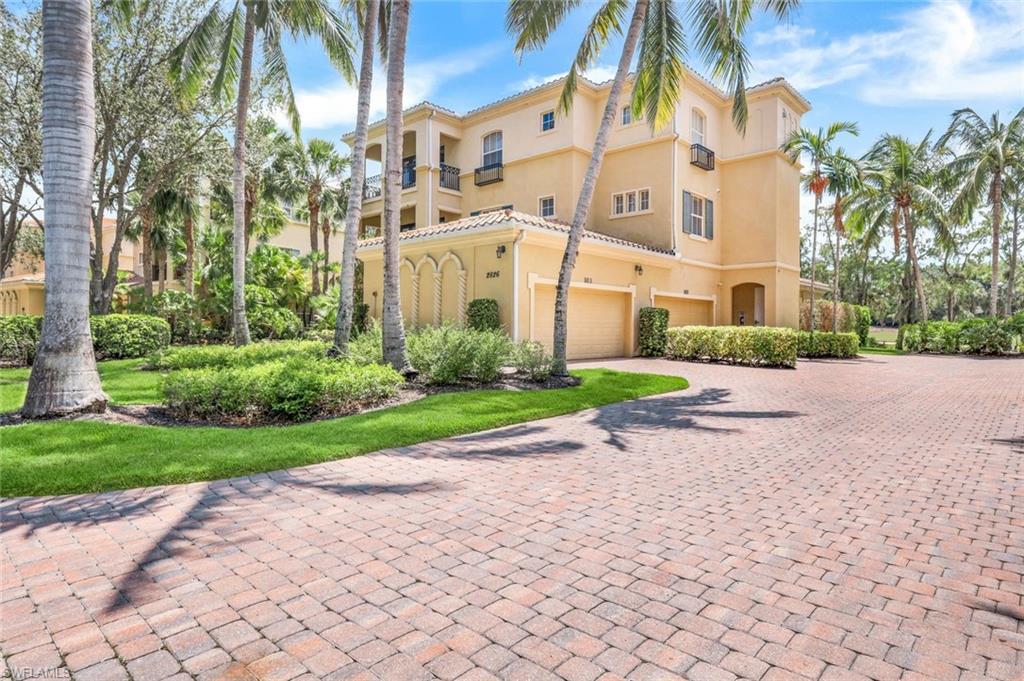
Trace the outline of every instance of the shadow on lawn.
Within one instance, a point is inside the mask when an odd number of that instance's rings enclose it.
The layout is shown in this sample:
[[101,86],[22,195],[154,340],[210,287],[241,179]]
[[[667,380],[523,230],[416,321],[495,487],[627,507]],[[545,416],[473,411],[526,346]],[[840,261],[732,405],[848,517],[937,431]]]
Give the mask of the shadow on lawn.
[[697,430],[726,433],[741,432],[741,428],[716,426],[706,423],[701,419],[770,419],[799,417],[802,413],[788,410],[752,411],[721,409],[714,408],[732,403],[730,390],[722,388],[705,388],[698,393],[673,395],[628,401],[598,408],[591,422],[604,430],[608,436],[605,442],[621,450],[625,450],[628,444],[623,436],[633,432],[646,432],[688,430]]

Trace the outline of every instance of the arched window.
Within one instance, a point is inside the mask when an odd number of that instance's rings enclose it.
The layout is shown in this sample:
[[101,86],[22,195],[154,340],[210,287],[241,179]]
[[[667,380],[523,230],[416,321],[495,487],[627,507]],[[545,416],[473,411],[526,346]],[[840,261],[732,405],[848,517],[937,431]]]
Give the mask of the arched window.
[[706,146],[706,116],[698,109],[694,107],[691,111],[691,143]]
[[486,135],[483,139],[482,165],[486,167],[500,165],[502,162],[503,141],[502,136],[502,131],[495,131]]

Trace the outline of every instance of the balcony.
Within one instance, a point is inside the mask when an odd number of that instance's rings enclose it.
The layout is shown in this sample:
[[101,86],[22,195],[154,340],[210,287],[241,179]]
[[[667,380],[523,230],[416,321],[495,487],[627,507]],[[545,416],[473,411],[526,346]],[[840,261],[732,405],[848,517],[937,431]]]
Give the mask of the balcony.
[[691,164],[708,171],[714,170],[715,166],[715,155],[713,151],[700,144],[691,144]]
[[441,163],[440,166],[440,187],[451,190],[460,191],[460,168]]
[[363,195],[363,200],[371,200],[381,197],[382,193],[382,175],[377,175],[367,178],[364,182]]
[[404,158],[402,164],[402,188],[404,189],[412,187],[416,185],[416,173],[415,169],[416,163],[416,156]]
[[503,163],[496,163],[476,168],[475,171],[475,185],[481,186],[503,181]]

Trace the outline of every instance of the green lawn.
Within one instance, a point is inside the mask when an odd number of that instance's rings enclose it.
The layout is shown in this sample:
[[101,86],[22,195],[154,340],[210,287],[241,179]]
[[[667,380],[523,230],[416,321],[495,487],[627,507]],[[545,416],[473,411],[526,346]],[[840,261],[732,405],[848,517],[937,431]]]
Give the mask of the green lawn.
[[[138,370],[145,360],[139,359],[103,361],[97,364],[103,386],[113,402],[119,404],[152,404],[161,402],[160,384],[161,375],[156,372]],[[17,369],[0,369],[0,413],[15,411],[21,408],[24,401],[29,371],[26,367]]]
[[[0,496],[82,493],[225,478],[310,464],[568,413],[624,400],[684,389],[688,382],[677,377],[619,372],[603,369],[586,369],[573,373],[583,379],[581,386],[554,390],[517,392],[493,390],[439,394],[392,408],[347,417],[291,426],[246,428],[134,426],[91,421],[58,421],[29,423],[0,428],[3,453],[3,474],[0,478]],[[116,403],[152,403],[158,401],[158,374],[134,371],[132,363],[101,363],[104,387]],[[0,372],[3,405],[17,407],[23,394],[27,371],[7,370]]]
[[895,343],[898,333],[898,328],[894,327],[880,327],[872,326],[869,332],[869,336],[872,337],[881,342],[890,343]]
[[858,353],[865,354],[894,355],[902,355],[909,354],[905,351],[896,349],[893,345],[889,345],[881,347],[869,347],[861,346]]

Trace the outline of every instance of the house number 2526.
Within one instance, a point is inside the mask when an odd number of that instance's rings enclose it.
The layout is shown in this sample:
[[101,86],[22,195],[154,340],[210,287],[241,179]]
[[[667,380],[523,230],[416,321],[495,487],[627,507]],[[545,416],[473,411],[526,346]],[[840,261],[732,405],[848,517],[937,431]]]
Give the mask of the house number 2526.
[[500,276],[500,271],[488,271],[486,274],[486,278],[489,279],[499,278]]

